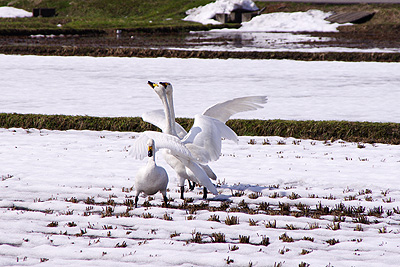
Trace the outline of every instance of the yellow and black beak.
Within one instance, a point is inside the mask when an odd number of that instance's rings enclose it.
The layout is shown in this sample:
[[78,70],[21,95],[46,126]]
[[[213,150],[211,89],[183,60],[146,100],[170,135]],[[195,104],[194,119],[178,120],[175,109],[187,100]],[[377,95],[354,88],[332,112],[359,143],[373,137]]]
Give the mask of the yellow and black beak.
[[154,86],[155,87],[158,85],[156,83],[149,81],[148,80],[148,85],[152,87],[154,90]]
[[162,84],[160,85],[164,86],[164,88],[168,87],[166,86],[170,84],[167,82],[161,82],[158,84]]
[[148,146],[148,157],[152,157],[153,155],[153,146]]

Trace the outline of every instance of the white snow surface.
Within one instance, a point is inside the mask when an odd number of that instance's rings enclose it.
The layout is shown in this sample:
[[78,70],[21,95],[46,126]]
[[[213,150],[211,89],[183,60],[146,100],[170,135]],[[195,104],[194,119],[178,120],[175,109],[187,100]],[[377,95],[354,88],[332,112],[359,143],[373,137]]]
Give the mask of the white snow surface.
[[[399,248],[400,220],[399,209],[400,189],[398,173],[400,161],[400,147],[395,145],[375,144],[360,145],[341,141],[327,142],[276,137],[239,137],[239,145],[223,140],[223,151],[219,161],[212,163],[211,167],[218,176],[218,196],[203,202],[200,187],[186,193],[188,205],[220,207],[223,200],[230,200],[229,209],[218,211],[201,209],[194,212],[189,208],[177,208],[184,203],[179,198],[175,174],[159,156],[156,161],[166,169],[170,177],[168,197],[172,197],[169,208],[161,207],[162,195],[157,193],[149,202],[151,207],[144,207],[145,196],[140,197],[138,209],[129,209],[127,205],[133,200],[132,188],[136,171],[146,163],[129,157],[128,150],[140,133],[77,131],[55,131],[31,129],[0,129],[0,261],[0,266],[138,266],[226,266],[228,261],[230,266],[275,266],[280,263],[284,266],[297,266],[303,262],[316,266],[397,266],[400,259]],[[315,217],[271,214],[259,208],[269,202],[269,210],[278,211],[283,204],[288,205],[293,213],[306,204],[313,213],[321,205],[331,210],[339,207],[361,210],[362,217],[324,215]],[[225,243],[212,243],[213,234],[224,234]],[[229,217],[237,217],[238,225],[227,225],[224,221]],[[257,212],[253,214],[240,210],[246,205]],[[282,235],[286,233],[294,242],[283,242]],[[249,237],[249,243],[240,243],[240,235]],[[269,238],[269,245],[260,245],[263,239]],[[326,242],[333,239],[340,242],[333,245]],[[266,228],[275,222],[276,228]]]
[[237,31],[246,31],[255,32],[259,31],[270,32],[337,32],[337,27],[345,24],[331,23],[324,19],[332,15],[332,13],[320,11],[321,10],[310,10],[306,12],[295,12],[291,13],[279,12],[267,14],[263,14],[255,17],[248,22],[243,22],[241,27]]
[[219,24],[221,23],[213,19],[217,13],[223,13],[228,14],[234,10],[239,9],[243,9],[251,11],[255,11],[259,9],[257,7],[252,0],[217,0],[217,1],[210,3],[206,5],[191,9],[186,12],[187,16],[182,20],[198,22],[204,24]]
[[2,6],[4,7],[0,7],[0,18],[9,18],[26,17],[32,17],[32,12],[25,11],[25,10],[12,7]]
[[[187,206],[179,197],[176,175],[157,152],[157,163],[166,169],[169,176],[170,207],[162,207],[162,197],[159,193],[149,199],[140,195],[138,208],[132,208],[135,173],[147,163],[130,157],[128,152],[140,133],[93,131],[58,131],[12,128],[0,131],[0,266],[133,266],[249,266],[298,266],[305,263],[317,266],[397,266],[400,260],[398,236],[400,232],[400,186],[399,182],[400,146],[396,145],[302,140],[274,136],[256,137],[239,137],[239,144],[223,139],[221,158],[209,165],[218,176],[217,187],[220,195],[202,201],[202,187],[185,193]],[[116,58],[13,56],[0,55],[1,112],[92,115],[99,116],[139,116],[143,112],[162,108],[160,101],[146,81],[170,81],[174,85],[177,117],[190,117],[215,103],[236,97],[250,95],[267,95],[269,100],[264,109],[240,114],[242,118],[340,119],[357,120],[400,121],[397,111],[400,93],[399,63],[383,63],[303,62],[283,60],[231,60]],[[317,214],[317,210],[330,210],[354,211],[347,215]],[[238,224],[229,225],[224,221],[235,216]],[[213,243],[217,234],[225,237],[225,242]],[[283,234],[293,238],[292,242],[284,242]],[[249,237],[248,243],[240,243],[241,236]],[[290,206],[290,213],[279,212]],[[223,209],[223,201],[231,201]]]
[[0,112],[109,116],[140,116],[143,112],[163,108],[158,98],[147,84],[148,80],[156,82],[169,80],[173,85],[177,117],[193,117],[211,105],[237,97],[255,95],[266,95],[269,99],[264,108],[256,111],[237,114],[234,118],[313,120],[338,120],[363,121],[400,122],[399,102],[400,98],[400,63],[352,62],[308,62],[285,60],[244,60],[149,58],[115,58],[31,56],[0,55],[0,81],[2,94],[0,98]]

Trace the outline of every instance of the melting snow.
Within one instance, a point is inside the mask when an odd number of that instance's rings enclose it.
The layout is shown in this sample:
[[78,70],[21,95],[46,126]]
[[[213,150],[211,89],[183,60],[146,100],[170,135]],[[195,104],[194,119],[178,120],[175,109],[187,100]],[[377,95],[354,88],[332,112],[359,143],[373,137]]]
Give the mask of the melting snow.
[[32,17],[32,12],[25,11],[25,10],[12,7],[8,7],[2,6],[4,7],[0,7],[0,17],[3,18],[8,18],[25,17]]
[[234,10],[239,9],[239,8],[251,11],[255,11],[259,9],[257,7],[252,0],[218,0],[217,1],[209,4],[188,10],[186,13],[188,16],[183,19],[187,21],[192,21],[199,22],[203,24],[219,24],[221,23],[213,19],[217,13],[223,13],[228,14]]

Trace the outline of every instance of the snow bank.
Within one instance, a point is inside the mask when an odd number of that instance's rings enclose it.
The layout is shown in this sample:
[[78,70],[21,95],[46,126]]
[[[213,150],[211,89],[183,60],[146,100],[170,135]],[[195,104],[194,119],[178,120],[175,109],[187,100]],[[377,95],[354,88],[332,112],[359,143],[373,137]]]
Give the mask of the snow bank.
[[221,24],[221,23],[213,19],[217,13],[224,13],[228,14],[234,10],[239,9],[243,9],[251,11],[255,11],[259,9],[257,7],[252,0],[217,0],[217,1],[209,4],[188,10],[185,14],[189,15],[182,20],[188,21],[192,21],[197,22],[204,24]]
[[13,7],[9,7],[3,6],[4,7],[0,7],[0,17],[3,18],[8,18],[27,17],[32,17],[32,13],[24,10],[22,9],[18,9]]
[[[254,17],[251,21],[242,23],[242,27],[239,29],[230,29],[230,31],[275,32],[337,32],[337,27],[341,24],[335,23],[330,23],[324,19],[328,17],[333,13],[316,10],[310,10],[306,12],[297,12],[291,13],[279,12],[267,14]],[[213,19],[217,13],[229,13],[234,10],[240,8],[253,11],[258,10],[257,6],[250,0],[220,0],[206,5],[191,9],[186,12],[188,16],[184,18],[184,20],[198,22],[204,24],[219,24],[221,23]]]
[[328,13],[318,10],[310,10],[306,12],[300,12],[288,13],[280,12],[268,14],[264,14],[253,18],[251,21],[242,23],[242,27],[238,30],[245,31],[255,31],[278,32],[335,32],[340,24],[336,23],[330,23],[324,19],[328,17],[332,14]]

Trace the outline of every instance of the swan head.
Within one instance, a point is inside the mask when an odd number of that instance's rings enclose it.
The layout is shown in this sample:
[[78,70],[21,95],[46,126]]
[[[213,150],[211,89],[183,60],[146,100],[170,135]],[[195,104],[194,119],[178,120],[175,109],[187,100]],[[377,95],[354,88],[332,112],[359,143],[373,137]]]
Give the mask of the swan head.
[[161,99],[163,98],[164,94],[166,94],[165,90],[166,88],[162,85],[149,81],[148,82],[149,86],[154,90]]
[[153,139],[149,139],[147,142],[148,150],[148,157],[153,157],[154,153],[154,149],[155,149],[154,145],[154,141]]
[[173,88],[171,83],[167,82],[159,82],[159,84],[163,86],[165,89],[167,95],[170,95],[168,94],[172,95],[173,91]]

